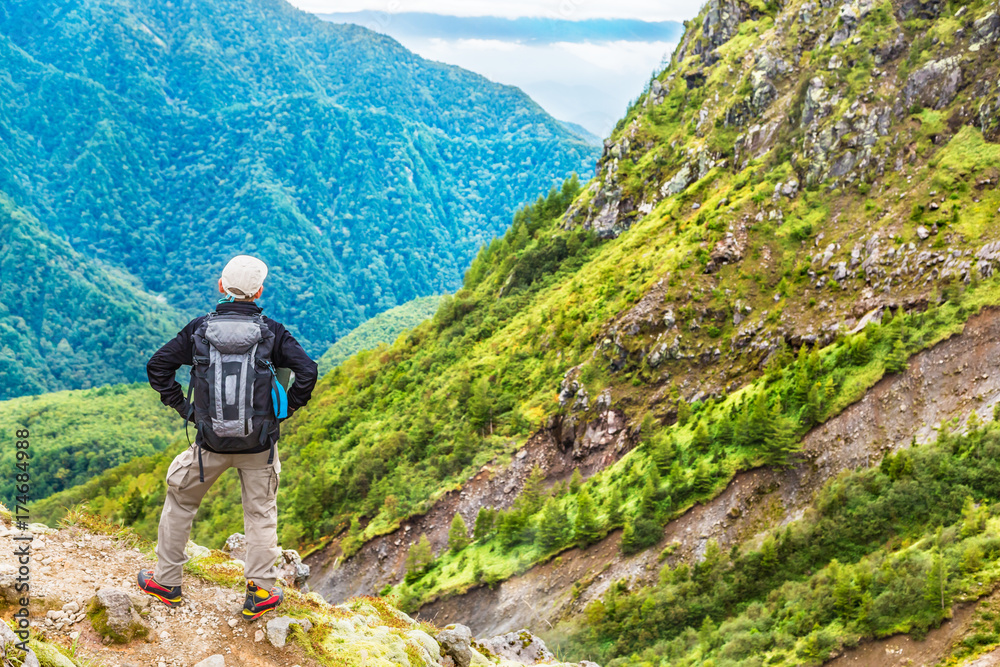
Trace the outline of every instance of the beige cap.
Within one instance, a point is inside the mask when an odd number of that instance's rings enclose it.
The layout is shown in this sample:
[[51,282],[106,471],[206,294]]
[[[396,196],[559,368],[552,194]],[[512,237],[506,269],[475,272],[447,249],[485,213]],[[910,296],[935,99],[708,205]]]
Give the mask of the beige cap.
[[229,261],[223,270],[221,278],[222,286],[226,293],[237,299],[245,299],[254,297],[263,284],[268,271],[267,266],[260,259],[247,255],[238,255]]

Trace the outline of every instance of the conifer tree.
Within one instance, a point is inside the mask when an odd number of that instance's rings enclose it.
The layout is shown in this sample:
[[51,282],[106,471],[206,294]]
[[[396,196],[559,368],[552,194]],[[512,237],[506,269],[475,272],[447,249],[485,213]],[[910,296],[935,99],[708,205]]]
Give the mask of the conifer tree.
[[711,443],[711,439],[706,425],[704,420],[699,420],[698,424],[695,429],[692,440],[692,445],[695,451],[701,453],[707,452]]
[[543,483],[545,476],[540,466],[536,464],[526,480],[520,496],[521,506],[526,515],[533,515],[541,508],[542,504]]
[[546,552],[565,544],[567,529],[566,517],[559,505],[550,497],[545,503],[540,518],[536,538],[538,545]]
[[449,549],[452,553],[456,553],[466,547],[469,543],[468,531],[466,523],[460,513],[456,512],[451,523],[449,534]]
[[482,542],[494,531],[495,509],[488,507],[484,507],[479,510],[476,519],[474,529],[473,539]]
[[421,536],[416,544],[412,545],[408,553],[406,563],[407,572],[405,577],[407,583],[411,583],[422,575],[433,565],[434,561],[433,551],[429,540],[425,534],[421,534]]
[[577,513],[574,523],[574,539],[582,549],[597,541],[600,536],[600,527],[595,514],[592,498],[586,489],[582,489],[579,493],[577,499]]
[[901,339],[897,339],[893,344],[890,352],[885,361],[885,368],[888,373],[900,373],[906,370],[908,366],[908,357],[906,348]]
[[570,493],[576,494],[580,490],[582,483],[582,477],[580,473],[579,468],[575,468],[570,479],[569,487]]
[[936,551],[932,557],[932,562],[927,575],[924,592],[924,600],[933,607],[939,609],[943,613],[949,605],[947,593],[947,582],[948,576],[946,563],[939,552]]
[[653,441],[650,453],[651,460],[661,473],[667,473],[676,456],[676,444],[673,433],[666,433],[658,437]]
[[677,404],[677,423],[681,425],[685,425],[690,417],[691,413],[690,405],[682,398],[679,398]]
[[613,486],[607,501],[608,505],[607,511],[608,521],[608,527],[611,528],[621,524],[624,516],[623,509],[623,499],[618,486]]

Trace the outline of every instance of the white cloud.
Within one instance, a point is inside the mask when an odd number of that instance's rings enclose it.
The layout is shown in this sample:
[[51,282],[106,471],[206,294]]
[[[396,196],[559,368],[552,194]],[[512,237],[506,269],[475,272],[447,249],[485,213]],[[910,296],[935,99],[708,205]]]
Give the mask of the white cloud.
[[651,0],[411,0],[291,0],[292,4],[306,11],[317,13],[350,12],[368,10],[391,14],[402,12],[422,12],[458,16],[496,16],[509,18],[524,17],[543,17],[577,21],[598,18],[630,18],[650,21],[683,20],[695,15],[703,4],[701,0],[674,0],[670,3]]
[[624,113],[628,102],[638,96],[664,57],[671,53],[675,44],[664,42],[557,43],[547,45],[531,45],[493,40],[465,39],[457,40],[433,39],[406,39],[403,45],[426,58],[456,65],[477,72],[496,82],[518,86],[556,118],[581,124],[599,136],[606,136]]

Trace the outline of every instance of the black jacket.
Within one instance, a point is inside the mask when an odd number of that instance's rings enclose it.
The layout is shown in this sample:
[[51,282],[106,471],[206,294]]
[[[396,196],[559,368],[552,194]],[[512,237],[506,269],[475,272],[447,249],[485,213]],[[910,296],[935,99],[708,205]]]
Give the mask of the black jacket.
[[[201,316],[191,321],[170,341],[153,354],[146,367],[149,383],[159,394],[163,403],[177,411],[183,418],[187,413],[187,402],[181,386],[175,379],[175,373],[181,366],[193,364],[192,335],[207,316]],[[318,376],[317,364],[309,357],[294,337],[280,323],[265,317],[265,324],[276,337],[271,359],[274,367],[292,369],[296,379],[288,391],[288,416],[309,401]],[[216,312],[220,313],[233,312],[250,315],[262,312],[261,308],[252,302],[224,302],[217,305]],[[269,435],[267,442],[245,453],[267,451],[279,437],[277,426]]]

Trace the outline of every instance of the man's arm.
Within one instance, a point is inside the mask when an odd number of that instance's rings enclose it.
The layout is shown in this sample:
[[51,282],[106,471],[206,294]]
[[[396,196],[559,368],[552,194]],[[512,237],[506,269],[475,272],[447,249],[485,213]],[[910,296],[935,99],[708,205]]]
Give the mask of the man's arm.
[[187,407],[182,387],[175,379],[175,373],[182,365],[192,365],[192,336],[201,318],[196,318],[181,330],[176,337],[168,342],[153,354],[146,367],[148,379],[151,387],[159,393],[162,403],[176,410],[181,416],[186,417]]
[[318,368],[316,362],[310,358],[295,338],[280,324],[276,323],[276,341],[272,356],[272,361],[276,367],[289,368],[294,372],[295,376],[294,382],[288,391],[288,412],[289,416],[309,401],[318,376]]

